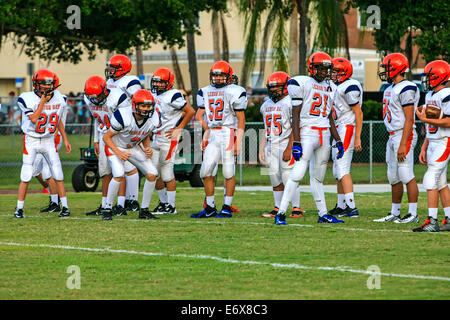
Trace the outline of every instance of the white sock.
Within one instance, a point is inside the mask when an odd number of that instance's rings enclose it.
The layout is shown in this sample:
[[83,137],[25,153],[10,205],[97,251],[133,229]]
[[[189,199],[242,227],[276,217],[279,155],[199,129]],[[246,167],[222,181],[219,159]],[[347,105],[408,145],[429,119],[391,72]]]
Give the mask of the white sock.
[[348,193],[343,196],[345,196],[345,200],[346,204],[351,208],[349,209],[355,209],[354,194],[353,192],[349,193]]
[[127,196],[127,199],[132,200],[138,200],[139,186],[139,175],[140,174],[136,173],[130,176],[127,175],[126,177],[127,189],[129,193]]
[[224,204],[227,205],[231,207],[232,202],[233,198],[233,196],[229,197],[231,196],[225,196],[224,200]]
[[414,216],[417,216],[417,203],[409,203],[409,208],[408,213],[411,213],[413,217]]
[[450,207],[445,207],[444,209],[443,207],[445,217],[450,218]]
[[64,197],[60,198],[62,206],[68,208],[67,199],[67,197]]
[[280,204],[279,211],[285,213],[294,194],[298,186],[298,183],[293,181],[289,179],[285,186],[285,190],[284,190],[282,199]]
[[281,203],[281,201],[283,194],[284,191],[273,191],[274,201],[275,203],[275,207],[279,208]]
[[156,181],[149,181],[146,179],[144,184],[142,201],[141,206],[143,208],[148,208],[150,203],[151,199],[156,183]]
[[397,203],[392,203],[391,214],[395,216],[400,216],[400,211],[401,205],[400,203],[396,204]]
[[17,204],[17,209],[23,209],[24,205],[24,201],[19,201],[18,199]]
[[168,194],[166,192],[166,188],[161,189],[157,190],[156,190],[159,197],[159,201],[162,203],[167,203],[168,201]]
[[346,206],[345,201],[345,195],[343,194],[338,194],[338,199],[337,206],[342,209],[345,209]]
[[121,205],[120,206],[124,207],[125,201],[125,196],[118,196],[117,205]]
[[314,179],[310,179],[310,185],[312,194],[315,201],[319,216],[322,217],[327,214],[327,209],[325,200],[325,196],[323,188],[323,183],[322,183],[317,180],[313,178]]
[[428,211],[428,216],[433,217],[431,218],[437,219],[438,212],[438,208],[429,208]]
[[113,177],[110,182],[108,188],[108,190],[106,202],[104,208],[108,208],[111,209],[115,198],[118,192],[120,186],[120,182],[116,181]]
[[103,197],[102,195],[102,203],[101,207],[104,208],[105,208],[106,204],[106,201],[107,197]]
[[175,208],[176,195],[176,191],[167,191],[167,200],[170,205]]
[[52,202],[58,204],[58,194],[52,195],[54,194],[50,195],[51,199]]
[[293,209],[294,207],[296,208],[300,208],[300,187],[297,187],[297,188],[294,193],[294,195],[292,199],[292,205]]
[[215,207],[214,200],[214,196],[208,196],[206,197],[207,205],[214,208]]

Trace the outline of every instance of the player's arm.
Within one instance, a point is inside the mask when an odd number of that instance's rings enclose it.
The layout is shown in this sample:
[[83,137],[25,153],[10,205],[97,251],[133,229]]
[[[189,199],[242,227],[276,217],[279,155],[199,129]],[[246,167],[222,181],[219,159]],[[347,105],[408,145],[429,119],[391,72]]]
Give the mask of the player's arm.
[[405,121],[403,129],[402,136],[397,154],[397,158],[400,162],[405,160],[406,159],[407,147],[407,143],[410,136],[413,128],[414,116],[414,105],[410,104],[412,105],[409,105],[403,106],[403,110],[405,117]]
[[235,113],[238,120],[238,128],[236,138],[236,143],[234,149],[234,155],[238,155],[240,153],[242,144],[242,140],[244,135],[246,119],[245,120],[245,115],[244,110],[235,110]]
[[355,135],[354,150],[358,152],[362,150],[361,141],[361,136],[363,121],[363,113],[361,109],[361,107],[359,103],[355,104],[357,105],[351,106],[351,108],[355,115]]
[[43,94],[41,97],[40,103],[39,103],[38,107],[32,114],[28,115],[29,118],[33,124],[36,124],[37,120],[39,119],[43,109],[44,105],[51,99],[52,95],[51,93],[46,93],[48,94]]
[[131,154],[127,152],[123,152],[117,148],[117,147],[114,142],[113,143],[112,137],[116,135],[116,133],[112,131],[111,127],[104,135],[103,138],[103,140],[107,147],[117,155],[122,161],[127,161],[128,158]]
[[151,144],[150,139],[150,135],[147,135],[142,141],[141,143],[143,147],[143,149],[145,153],[147,158],[151,158],[153,153],[152,149],[150,147]]
[[336,148],[338,149],[338,153],[336,157],[338,159],[342,158],[344,154],[344,147],[338,132],[336,128],[334,120],[332,116],[332,115],[331,111],[330,114],[328,116],[330,127],[330,131],[331,135],[336,142]]
[[419,155],[419,160],[422,164],[427,165],[427,150],[429,143],[429,141],[426,137],[421,148],[421,151]]
[[259,160],[261,163],[265,165],[266,164],[265,159],[265,154],[264,150],[266,146],[267,142],[266,139],[266,135],[265,130],[261,130],[260,134],[260,138],[259,155]]
[[94,151],[97,157],[99,157],[99,142],[98,125],[98,119],[96,118],[94,118],[94,127],[93,125],[94,131]]
[[450,115],[446,115],[441,119],[432,119],[426,118],[425,109],[423,107],[421,113],[418,108],[416,111],[416,114],[419,119],[423,122],[425,123],[429,123],[430,125],[448,128],[450,127]]
[[288,143],[286,148],[283,153],[283,158],[282,156],[283,161],[289,161],[291,159],[292,153],[292,144],[294,140],[293,132],[291,130],[291,134],[290,134]]
[[63,122],[61,121],[59,121],[57,128],[59,131],[64,142],[66,150],[66,153],[70,153],[71,151],[71,146],[68,139]]

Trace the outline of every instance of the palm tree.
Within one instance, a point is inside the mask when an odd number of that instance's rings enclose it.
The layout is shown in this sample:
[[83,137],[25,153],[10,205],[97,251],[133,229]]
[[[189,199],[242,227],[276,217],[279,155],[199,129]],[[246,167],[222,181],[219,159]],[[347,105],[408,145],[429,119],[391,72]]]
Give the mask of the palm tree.
[[179,65],[177,53],[175,47],[171,46],[170,49],[171,58],[172,62],[172,65],[175,77],[175,80],[177,84],[177,88],[181,88],[186,91],[183,78],[181,71],[180,65]]

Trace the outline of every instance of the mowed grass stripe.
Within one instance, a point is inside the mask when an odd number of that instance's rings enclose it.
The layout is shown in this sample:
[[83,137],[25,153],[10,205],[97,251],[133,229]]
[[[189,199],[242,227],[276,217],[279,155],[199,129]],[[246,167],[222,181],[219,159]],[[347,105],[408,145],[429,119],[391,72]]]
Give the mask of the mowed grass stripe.
[[[366,270],[349,269],[342,267],[314,267],[295,264],[286,264],[266,262],[238,260],[227,258],[228,259],[206,255],[202,255],[196,254],[192,255],[186,254],[172,254],[148,252],[130,250],[103,248],[87,248],[58,245],[40,244],[31,244],[8,242],[0,242],[0,245],[11,246],[32,247],[36,247],[57,249],[81,251],[116,253],[149,256],[158,256],[174,258],[201,259],[214,260],[223,263],[255,265],[270,266],[276,268],[283,268],[309,270],[334,271],[356,273],[361,274],[376,275],[376,273]],[[428,280],[450,281],[450,278],[445,277],[429,276],[406,274],[401,274],[387,273],[383,272],[378,274],[380,276],[384,276],[404,278]]]

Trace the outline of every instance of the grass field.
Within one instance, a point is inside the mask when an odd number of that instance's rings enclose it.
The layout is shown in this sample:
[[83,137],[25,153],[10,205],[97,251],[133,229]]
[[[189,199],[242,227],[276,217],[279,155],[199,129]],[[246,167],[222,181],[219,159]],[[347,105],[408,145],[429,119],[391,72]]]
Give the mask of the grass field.
[[[68,197],[72,213],[71,217],[64,219],[57,218],[55,214],[39,214],[38,209],[49,201],[45,194],[29,194],[25,206],[26,219],[14,219],[12,215],[16,204],[16,195],[1,195],[0,200],[0,299],[158,299],[167,300],[190,299],[265,299],[450,299],[450,262],[449,257],[450,233],[424,234],[410,232],[413,225],[374,223],[372,219],[383,216],[390,210],[390,194],[356,194],[356,201],[362,217],[346,220],[344,224],[327,225],[317,224],[317,215],[312,196],[308,193],[302,193],[302,206],[306,211],[305,217],[297,219],[288,218],[288,226],[276,226],[271,219],[261,218],[261,214],[273,207],[271,192],[237,192],[233,202],[243,211],[230,219],[191,219],[189,214],[199,211],[203,200],[202,189],[183,188],[177,192],[177,205],[178,215],[162,216],[160,220],[140,221],[135,213],[109,221],[101,221],[100,217],[86,217],[84,212],[98,206],[99,193],[70,193]],[[365,273],[369,266],[378,266],[381,273],[380,289],[368,289],[367,282],[370,275]],[[66,282],[71,275],[67,270],[72,265],[79,266],[81,289],[68,289]],[[422,223],[426,215],[426,194],[419,194],[419,215]],[[332,208],[336,200],[335,195],[326,194],[328,208]],[[222,206],[221,191],[217,190],[216,205]],[[407,204],[404,198],[402,215],[406,213]],[[156,205],[157,197],[154,193],[151,206]],[[442,221],[442,208],[438,218]]]

